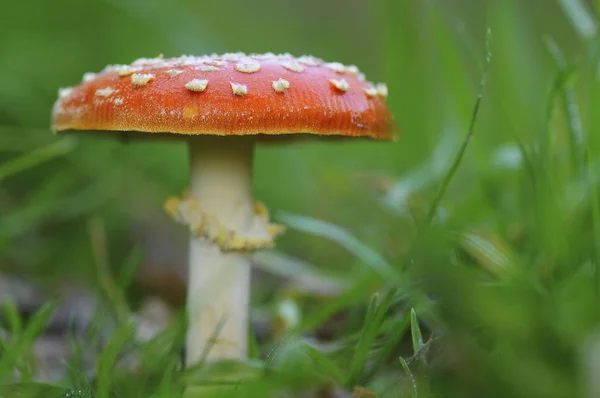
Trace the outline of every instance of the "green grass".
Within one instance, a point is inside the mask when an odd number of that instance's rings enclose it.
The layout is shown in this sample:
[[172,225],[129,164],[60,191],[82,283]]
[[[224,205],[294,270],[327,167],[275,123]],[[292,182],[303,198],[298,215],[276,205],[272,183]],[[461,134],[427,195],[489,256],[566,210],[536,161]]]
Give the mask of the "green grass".
[[[9,4],[0,34],[0,272],[20,274],[41,286],[52,300],[26,316],[10,300],[0,306],[0,398],[67,397],[179,397],[186,386],[227,385],[224,396],[332,396],[334,389],[354,391],[356,397],[583,397],[600,395],[595,383],[600,327],[600,39],[596,2],[561,0],[543,2],[454,0],[417,2],[409,0],[283,2],[266,0],[252,8],[240,0],[210,4],[191,2],[168,6],[127,1],[81,2],[57,0],[52,8],[40,0],[30,10],[24,1]],[[179,304],[168,327],[148,342],[137,341],[134,321],[145,291],[135,276],[154,261],[181,268],[178,243],[186,241],[185,231],[167,222],[160,210],[164,198],[185,188],[188,173],[184,147],[172,144],[120,143],[83,137],[71,140],[53,137],[46,125],[57,87],[75,84],[83,72],[142,56],[235,50],[307,53],[360,66],[372,80],[385,80],[391,89],[388,102],[403,132],[397,143],[304,144],[257,150],[255,195],[269,205],[276,220],[289,226],[275,253],[254,280],[252,317],[266,321],[268,331],[251,335],[251,360],[181,368],[185,337],[185,308]],[[68,331],[71,350],[66,376],[49,384],[37,380],[33,347],[59,305],[62,285],[84,285],[102,301],[86,332]],[[157,255],[143,239],[147,231],[156,231],[163,251]],[[93,351],[92,375],[84,371],[85,352]],[[309,289],[312,282],[332,291],[321,295]],[[134,358],[139,368],[133,373],[123,364]],[[294,316],[281,312],[290,306],[297,312]]]

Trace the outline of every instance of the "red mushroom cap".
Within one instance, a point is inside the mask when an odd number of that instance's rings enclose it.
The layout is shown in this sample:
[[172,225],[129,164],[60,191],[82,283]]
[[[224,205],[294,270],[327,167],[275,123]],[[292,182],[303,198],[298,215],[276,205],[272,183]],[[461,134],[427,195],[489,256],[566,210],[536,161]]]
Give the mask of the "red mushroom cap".
[[140,59],[129,65],[109,65],[99,74],[86,74],[81,84],[73,88],[61,89],[52,114],[52,131],[75,130],[135,131],[146,133],[165,133],[191,135],[309,134],[392,139],[396,131],[392,115],[385,103],[388,88],[382,84],[376,85],[366,81],[357,67],[325,62],[311,56],[295,57],[288,55],[248,55],[236,53],[200,57],[186,56],[168,59]]

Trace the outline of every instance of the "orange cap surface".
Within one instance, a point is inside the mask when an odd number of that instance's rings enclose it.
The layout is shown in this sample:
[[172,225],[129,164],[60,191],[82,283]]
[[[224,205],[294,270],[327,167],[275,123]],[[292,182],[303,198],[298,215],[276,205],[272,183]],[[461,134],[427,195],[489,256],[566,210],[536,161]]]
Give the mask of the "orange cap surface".
[[236,53],[217,56],[141,59],[129,65],[110,65],[98,74],[85,74],[82,84],[72,88],[61,89],[52,113],[52,128],[55,132],[71,130],[137,131],[147,133],[165,133],[193,135],[309,134],[392,139],[396,131],[392,115],[385,103],[387,86],[368,82],[355,66],[345,66],[339,63],[326,63],[315,57],[267,54],[261,55],[248,55]]

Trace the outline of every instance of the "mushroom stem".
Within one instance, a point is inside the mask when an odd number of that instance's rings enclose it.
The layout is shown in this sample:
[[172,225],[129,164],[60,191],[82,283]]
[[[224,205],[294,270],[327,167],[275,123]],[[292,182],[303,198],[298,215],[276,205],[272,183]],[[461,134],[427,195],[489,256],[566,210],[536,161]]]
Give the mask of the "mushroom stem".
[[[190,366],[204,360],[239,359],[247,357],[249,295],[250,291],[250,261],[247,253],[240,251],[225,251],[215,242],[202,237],[192,236],[189,249],[188,328],[186,354],[186,365]],[[254,141],[251,137],[211,137],[192,137],[189,142],[191,165],[191,186],[190,195],[198,202],[204,214],[211,219],[212,224],[232,231],[244,231],[255,217],[252,189],[252,172]]]

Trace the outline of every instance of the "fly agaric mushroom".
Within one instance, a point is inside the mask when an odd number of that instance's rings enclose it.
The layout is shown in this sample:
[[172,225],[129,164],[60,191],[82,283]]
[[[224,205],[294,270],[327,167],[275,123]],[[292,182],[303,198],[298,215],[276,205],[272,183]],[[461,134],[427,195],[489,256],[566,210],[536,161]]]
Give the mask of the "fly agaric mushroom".
[[52,128],[54,132],[69,130],[98,130],[97,135],[121,134],[150,137],[179,137],[188,143],[191,161],[191,189],[183,198],[170,198],[164,206],[173,217],[189,226],[192,233],[190,244],[188,300],[189,331],[187,336],[186,365],[191,365],[203,359],[240,359],[247,355],[250,266],[249,253],[272,247],[274,238],[283,228],[269,223],[266,207],[254,201],[252,194],[252,162],[255,143],[268,139],[293,138],[309,134],[334,137],[364,137],[383,140],[392,138],[395,132],[393,118],[384,100],[387,95],[386,85],[369,83],[355,66],[324,62],[314,57],[269,54],[249,55],[236,53],[217,56],[140,59],[129,65],[110,65],[98,74],[85,74],[81,85],[61,90],[52,112]]

